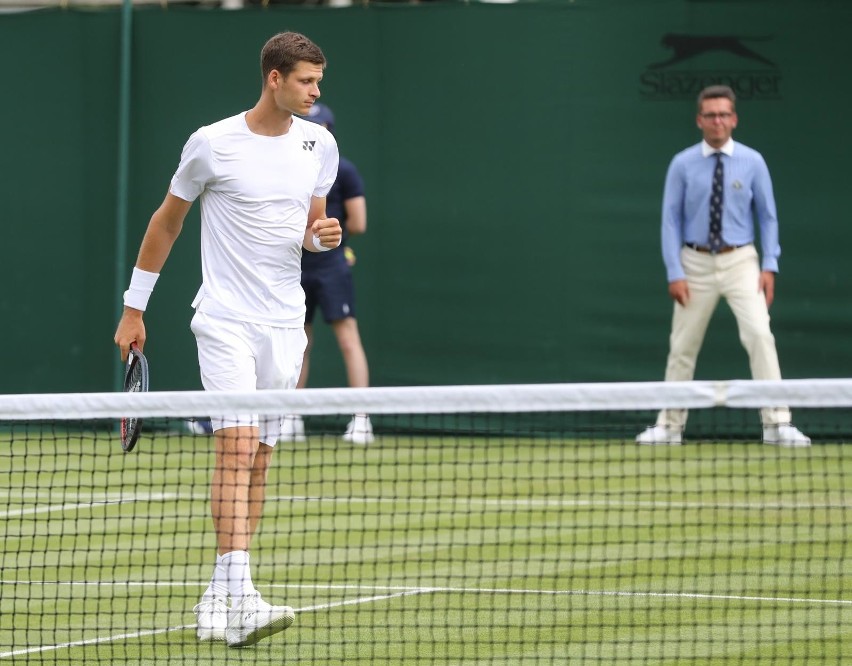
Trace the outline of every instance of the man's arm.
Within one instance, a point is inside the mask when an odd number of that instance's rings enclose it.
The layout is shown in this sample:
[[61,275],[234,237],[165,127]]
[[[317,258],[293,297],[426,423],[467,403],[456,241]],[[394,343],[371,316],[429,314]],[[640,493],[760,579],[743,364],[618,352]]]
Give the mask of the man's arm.
[[682,162],[676,157],[671,163],[667,172],[664,188],[661,216],[661,241],[663,260],[666,267],[667,279],[671,283],[685,279],[685,274],[681,263],[680,254],[684,239],[684,216],[685,174]]
[[[153,214],[143,239],[135,267],[148,273],[159,274],[182,228],[184,220],[192,204],[168,192],[160,207]],[[130,344],[135,341],[140,349],[144,349],[146,335],[143,319],[143,311],[126,305],[114,337],[115,342],[120,349],[122,361],[126,360]]]
[[312,252],[321,252],[338,247],[342,239],[342,229],[339,222],[336,218],[326,218],[326,197],[312,197],[303,242],[303,248]]
[[752,188],[753,208],[760,230],[762,270],[777,273],[778,269],[778,261],[781,251],[779,239],[777,212],[772,183],[768,168],[762,157],[759,156]]
[[366,200],[364,196],[358,196],[349,198],[344,201],[344,206],[346,213],[346,228],[349,234],[353,235],[357,235],[365,233],[367,228],[367,223]]

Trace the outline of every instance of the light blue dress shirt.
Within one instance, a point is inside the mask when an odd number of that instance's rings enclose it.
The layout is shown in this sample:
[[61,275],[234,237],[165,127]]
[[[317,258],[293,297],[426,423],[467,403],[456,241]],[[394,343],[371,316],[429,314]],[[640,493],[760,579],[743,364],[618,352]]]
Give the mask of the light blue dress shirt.
[[[722,223],[722,236],[725,246],[739,246],[755,242],[755,220],[760,230],[762,269],[776,272],[781,251],[778,238],[778,223],[771,178],[761,153],[730,139],[721,149],[724,168],[724,193]],[[681,248],[686,242],[706,247],[709,243],[710,198],[716,150],[703,141],[680,152],[672,160],[667,171],[663,200],[661,236],[663,257],[669,282],[686,278],[680,259]]]

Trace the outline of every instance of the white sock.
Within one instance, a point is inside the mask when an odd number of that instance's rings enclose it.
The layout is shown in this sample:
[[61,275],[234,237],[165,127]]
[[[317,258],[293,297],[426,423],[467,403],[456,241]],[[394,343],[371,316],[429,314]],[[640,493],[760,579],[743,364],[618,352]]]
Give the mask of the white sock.
[[216,562],[213,574],[207,589],[203,596],[206,597],[218,597],[227,599],[229,594],[228,580],[227,575],[227,569],[222,562],[222,556],[217,553]]
[[231,598],[231,607],[236,608],[241,602],[243,597],[256,592],[251,579],[249,560],[249,553],[246,551],[232,551],[221,556],[221,563],[226,572],[228,590]]

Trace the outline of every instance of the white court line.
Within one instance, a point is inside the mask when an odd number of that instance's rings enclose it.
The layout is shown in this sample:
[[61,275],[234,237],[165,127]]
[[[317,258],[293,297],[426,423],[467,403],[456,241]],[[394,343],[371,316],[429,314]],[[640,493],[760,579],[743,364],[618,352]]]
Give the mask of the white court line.
[[[112,642],[117,640],[130,639],[167,633],[195,628],[196,624],[189,624],[162,629],[141,631],[70,642],[47,646],[42,646],[0,653],[0,659],[17,656],[96,644]],[[294,609],[296,613],[316,611],[338,607],[391,599],[431,591],[430,589],[415,589],[408,590],[391,594],[379,595],[317,605]]]
[[[267,496],[267,501],[290,502],[313,502],[343,504],[441,504],[455,506],[471,505],[476,506],[551,508],[609,508],[632,509],[720,509],[745,510],[852,509],[852,499],[845,498],[832,502],[787,502],[783,501],[747,502],[712,502],[677,500],[629,500],[614,498],[592,499],[570,498],[484,498],[412,497],[359,497],[293,496]],[[193,494],[164,493],[135,495],[97,500],[93,498],[89,501],[93,505],[131,501],[157,501],[174,500],[205,501],[209,499],[209,494]],[[0,517],[61,510],[65,507],[71,508],[84,507],[89,503],[81,501],[77,504],[59,504],[51,506],[5,512],[0,512]]]
[[[723,600],[782,603],[826,604],[852,606],[852,600],[834,600],[787,597],[774,597],[684,593],[580,590],[549,590],[497,588],[424,587],[420,586],[412,587],[353,585],[280,584],[269,586],[274,588],[345,589],[396,590],[388,594],[374,595],[310,606],[294,609],[297,613],[314,611],[386,600],[425,593],[498,594],[534,594],[550,596],[565,596],[673,598],[712,600]],[[155,635],[195,628],[193,624],[154,630],[147,630],[102,637],[47,646],[41,646],[0,653],[0,659],[29,654]],[[109,583],[97,580],[96,585],[162,586],[164,584],[139,582],[132,583],[116,581]],[[76,581],[47,583],[41,581],[26,584],[52,584],[91,585],[84,581]],[[183,583],[171,582],[167,586],[191,586],[200,587],[202,583]],[[21,584],[20,581],[4,581],[3,584]]]
[[0,511],[0,518],[21,517],[21,516],[66,511],[77,509],[92,509],[100,506],[149,501],[161,501],[169,499],[174,499],[178,496],[172,494],[132,494],[120,496],[108,497],[101,499],[92,499],[86,502],[68,503],[43,506],[38,506]]
[[[577,589],[571,590],[546,590],[531,588],[481,588],[434,586],[392,586],[365,584],[273,584],[266,587],[281,589],[344,590],[373,592],[384,591],[392,594],[363,598],[367,600],[378,600],[423,593],[484,594],[520,594],[524,595],[669,598],[743,601],[852,606],[852,600],[842,599],[821,599],[817,598],[711,594],[707,593]],[[187,587],[204,588],[205,582],[160,581],[27,581],[0,581],[0,585],[39,585],[98,587],[102,586],[135,587]],[[309,607],[300,610],[310,610],[352,604],[360,601],[349,601]]]
[[106,643],[124,639],[130,639],[161,634],[195,627],[195,624],[172,627],[166,629],[148,630],[121,634],[78,641],[61,643],[54,645],[42,646],[0,653],[0,659],[18,656],[26,654],[31,654],[96,644]]

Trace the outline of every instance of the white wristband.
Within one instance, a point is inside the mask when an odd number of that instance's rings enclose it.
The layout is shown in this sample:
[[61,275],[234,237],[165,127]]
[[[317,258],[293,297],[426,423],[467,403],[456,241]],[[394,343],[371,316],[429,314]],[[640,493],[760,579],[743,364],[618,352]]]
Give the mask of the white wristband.
[[313,237],[313,244],[316,249],[321,252],[329,251],[334,248],[326,247],[322,245],[320,239],[318,235],[314,234]]
[[134,267],[130,284],[129,289],[124,292],[124,305],[141,311],[145,311],[150,296],[160,274],[146,271]]

